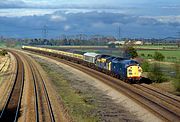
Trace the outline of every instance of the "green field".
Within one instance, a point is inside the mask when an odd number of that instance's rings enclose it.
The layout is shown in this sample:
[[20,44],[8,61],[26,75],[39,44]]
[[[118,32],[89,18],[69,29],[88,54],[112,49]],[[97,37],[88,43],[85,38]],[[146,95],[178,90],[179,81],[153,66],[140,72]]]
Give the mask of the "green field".
[[[161,53],[165,56],[165,60],[164,61],[172,62],[179,61],[180,61],[180,50],[168,50],[170,51],[163,50],[157,51],[159,50],[139,50],[137,51],[139,56],[141,56],[141,54],[144,54],[145,56],[141,58],[143,58],[147,59],[151,57],[148,57],[148,55],[149,54],[153,56],[156,51],[160,52]],[[90,52],[94,52],[102,54],[107,54],[117,56],[122,56],[122,51],[120,50],[116,50],[112,51],[108,50],[80,50],[78,51]]]
[[[149,54],[153,56],[155,51],[159,51],[161,53],[165,56],[165,60],[163,61],[169,62],[173,62],[180,61],[180,47],[179,49],[177,45],[141,45],[137,46],[134,46],[137,50],[139,56],[141,56],[141,57],[146,59],[152,58],[154,57],[148,57],[148,53]],[[120,56],[121,57],[122,55],[122,51],[123,53],[122,49],[115,48],[117,49],[115,50],[110,50],[105,48],[100,50],[101,49],[93,48],[95,49],[87,49],[87,46],[78,46],[82,48],[77,48],[73,50],[76,50],[86,52],[95,52],[101,54],[107,54],[116,56]],[[60,49],[61,47],[65,48],[64,47],[68,48],[68,47],[64,46],[56,46],[52,47],[51,45],[51,48],[56,48],[54,49],[58,48]],[[70,49],[74,48],[74,46],[69,46],[69,48]],[[146,55],[142,57],[141,55],[142,54]],[[120,46],[121,48],[123,47],[121,46]],[[78,47],[77,45],[76,47]],[[92,46],[90,47],[92,48]],[[147,50],[144,50],[145,49]]]
[[5,47],[5,43],[0,41],[0,47]]
[[[166,61],[170,62],[168,61],[172,62],[176,61],[180,61],[180,50],[171,50],[167,51],[161,50],[160,51],[156,50],[138,50],[138,53],[141,57],[141,54],[144,54],[146,59],[147,57],[148,59],[147,55],[148,57],[148,54],[154,55],[155,51],[157,51],[161,53],[165,56],[165,61]],[[174,57],[176,58],[173,58]]]
[[136,48],[149,49],[165,49],[163,48],[167,49],[174,48],[178,48],[178,46],[176,45],[141,45],[139,46],[133,46]]

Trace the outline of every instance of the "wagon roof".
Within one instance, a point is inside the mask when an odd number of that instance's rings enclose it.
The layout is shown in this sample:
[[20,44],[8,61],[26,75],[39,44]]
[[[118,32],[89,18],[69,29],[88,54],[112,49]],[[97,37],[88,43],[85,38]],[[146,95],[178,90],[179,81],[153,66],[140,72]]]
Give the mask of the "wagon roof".
[[95,57],[99,55],[99,54],[91,52],[86,52],[88,53],[84,53],[84,57],[85,56]]

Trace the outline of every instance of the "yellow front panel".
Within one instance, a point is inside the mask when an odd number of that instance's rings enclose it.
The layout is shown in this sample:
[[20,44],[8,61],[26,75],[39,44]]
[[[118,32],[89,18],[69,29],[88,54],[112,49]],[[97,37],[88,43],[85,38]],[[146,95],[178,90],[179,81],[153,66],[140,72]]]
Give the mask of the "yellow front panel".
[[110,71],[111,69],[111,62],[107,65],[109,65],[108,68]]
[[131,66],[127,68],[127,77],[140,77],[141,75],[141,71],[142,71],[141,67],[137,66]]
[[106,62],[106,59],[102,58],[101,60],[103,63]]

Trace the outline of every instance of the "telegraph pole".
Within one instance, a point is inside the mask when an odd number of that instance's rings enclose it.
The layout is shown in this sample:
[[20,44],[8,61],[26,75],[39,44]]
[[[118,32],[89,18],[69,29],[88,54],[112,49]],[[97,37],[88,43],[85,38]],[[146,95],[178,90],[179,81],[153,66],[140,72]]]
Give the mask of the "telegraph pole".
[[42,29],[42,34],[44,39],[46,39],[48,34],[48,29],[46,25],[44,25]]
[[118,29],[118,38],[120,41],[121,35],[121,28],[119,24]]
[[176,42],[179,49],[180,45],[180,31],[178,32],[176,33],[178,33],[178,37]]

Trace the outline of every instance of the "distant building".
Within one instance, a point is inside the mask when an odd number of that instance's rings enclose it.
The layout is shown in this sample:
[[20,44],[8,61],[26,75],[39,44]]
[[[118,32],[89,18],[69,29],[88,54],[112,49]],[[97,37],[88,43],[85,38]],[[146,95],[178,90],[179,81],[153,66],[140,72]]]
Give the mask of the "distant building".
[[150,42],[146,42],[143,44],[148,45],[152,45],[154,43]]
[[137,45],[143,45],[143,41],[135,41],[134,44]]
[[143,45],[143,41],[133,41],[130,40],[126,41],[111,41],[107,43],[110,44],[121,45],[128,44],[139,45]]
[[109,44],[122,45],[126,44],[125,43],[125,41],[111,41],[107,43]]

